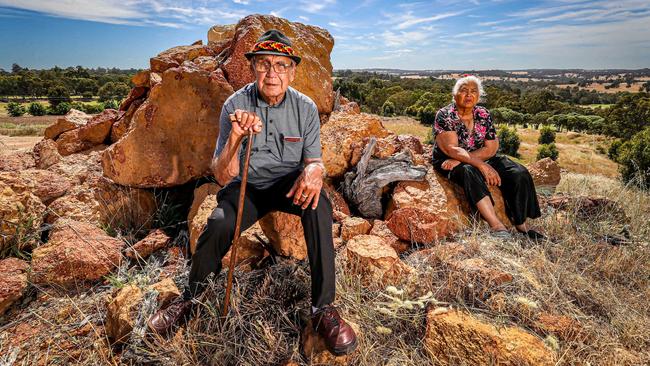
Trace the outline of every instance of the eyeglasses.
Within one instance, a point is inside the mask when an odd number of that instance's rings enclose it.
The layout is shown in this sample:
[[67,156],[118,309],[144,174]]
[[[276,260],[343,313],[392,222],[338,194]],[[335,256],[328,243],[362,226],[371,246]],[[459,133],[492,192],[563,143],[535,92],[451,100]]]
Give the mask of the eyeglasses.
[[264,60],[258,60],[260,59],[254,61],[254,65],[255,71],[262,73],[268,72],[273,65],[273,70],[277,73],[282,74],[287,72],[293,67],[293,63],[275,63],[271,65],[270,61]]

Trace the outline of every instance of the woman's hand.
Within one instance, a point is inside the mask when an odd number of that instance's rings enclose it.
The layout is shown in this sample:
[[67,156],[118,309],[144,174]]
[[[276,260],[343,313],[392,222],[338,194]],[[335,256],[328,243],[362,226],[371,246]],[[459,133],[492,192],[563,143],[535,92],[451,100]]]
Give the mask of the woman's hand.
[[451,170],[453,169],[460,164],[460,161],[453,159],[449,158],[451,159],[447,159],[441,164],[442,169],[447,170]]
[[501,180],[499,175],[497,171],[489,165],[487,163],[483,163],[477,166],[477,167],[484,177],[488,185],[496,186],[500,186],[501,184]]

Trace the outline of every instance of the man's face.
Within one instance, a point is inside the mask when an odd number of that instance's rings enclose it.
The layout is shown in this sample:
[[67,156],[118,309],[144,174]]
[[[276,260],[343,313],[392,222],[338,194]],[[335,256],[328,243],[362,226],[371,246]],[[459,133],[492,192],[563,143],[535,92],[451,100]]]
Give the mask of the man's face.
[[293,61],[289,57],[272,55],[257,55],[252,60],[252,65],[256,78],[257,86],[263,97],[268,98],[277,98],[284,94],[295,77],[295,73],[296,67]]

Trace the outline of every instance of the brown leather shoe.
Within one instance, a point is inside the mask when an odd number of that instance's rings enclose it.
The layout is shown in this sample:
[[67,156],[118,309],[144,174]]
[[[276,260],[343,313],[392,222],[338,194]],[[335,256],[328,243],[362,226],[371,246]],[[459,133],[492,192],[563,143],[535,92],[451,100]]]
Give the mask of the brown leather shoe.
[[173,301],[166,307],[159,310],[149,319],[147,323],[150,330],[160,335],[167,335],[176,324],[188,317],[192,308],[192,300],[185,300],[181,297],[179,297]]
[[327,305],[312,315],[312,324],[314,328],[324,340],[329,351],[336,356],[344,355],[352,352],[356,349],[357,343],[357,337],[352,327],[343,320],[334,306]]

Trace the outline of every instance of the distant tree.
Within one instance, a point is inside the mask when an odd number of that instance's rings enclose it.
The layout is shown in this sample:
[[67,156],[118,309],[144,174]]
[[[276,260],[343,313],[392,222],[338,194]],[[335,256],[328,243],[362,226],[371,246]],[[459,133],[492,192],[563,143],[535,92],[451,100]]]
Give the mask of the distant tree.
[[68,103],[71,102],[70,94],[68,90],[65,86],[61,84],[57,84],[49,88],[47,93],[49,103],[51,107],[56,108],[59,103],[66,102]]
[[108,82],[98,89],[99,101],[107,101],[113,99],[120,100],[128,95],[130,88],[126,83],[120,82]]
[[21,72],[24,69],[21,66],[16,63],[13,63],[12,66],[12,72],[13,74],[17,74]]
[[644,93],[637,94],[626,94],[621,97],[616,104],[609,109],[607,116],[608,125],[607,123],[605,134],[622,138],[630,138],[635,134],[646,126],[650,126],[650,97]]
[[501,124],[515,125],[519,124],[523,124],[524,120],[524,114],[520,113],[505,107],[498,108],[494,108],[491,112],[494,123]]

